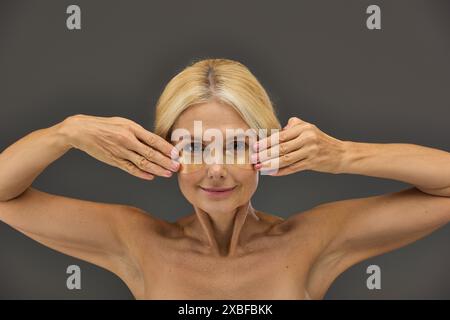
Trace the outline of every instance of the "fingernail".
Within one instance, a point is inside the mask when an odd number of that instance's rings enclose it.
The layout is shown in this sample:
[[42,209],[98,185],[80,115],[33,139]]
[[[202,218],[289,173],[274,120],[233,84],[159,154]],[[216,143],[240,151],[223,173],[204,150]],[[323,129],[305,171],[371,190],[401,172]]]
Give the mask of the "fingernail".
[[262,164],[260,163],[256,164],[255,167],[256,169],[260,169],[262,166]]
[[172,164],[172,169],[176,171],[176,169],[177,171],[180,165],[178,162]]
[[177,148],[173,148],[171,152],[171,158],[173,159],[177,159],[179,157],[179,153]]
[[172,172],[168,171],[167,172],[166,170],[164,175],[167,177],[171,177],[172,176]]

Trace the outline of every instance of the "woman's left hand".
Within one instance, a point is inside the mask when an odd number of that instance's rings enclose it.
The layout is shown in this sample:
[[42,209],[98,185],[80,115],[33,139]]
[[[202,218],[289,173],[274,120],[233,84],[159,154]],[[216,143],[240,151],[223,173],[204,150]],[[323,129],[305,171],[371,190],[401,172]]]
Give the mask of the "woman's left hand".
[[272,135],[257,142],[257,151],[253,155],[253,161],[259,161],[255,165],[255,169],[260,170],[262,174],[269,174],[273,176],[282,176],[305,170],[311,170],[329,173],[338,173],[339,171],[345,149],[345,142],[332,137],[323,132],[313,124],[304,121],[296,117],[291,117],[285,127]]

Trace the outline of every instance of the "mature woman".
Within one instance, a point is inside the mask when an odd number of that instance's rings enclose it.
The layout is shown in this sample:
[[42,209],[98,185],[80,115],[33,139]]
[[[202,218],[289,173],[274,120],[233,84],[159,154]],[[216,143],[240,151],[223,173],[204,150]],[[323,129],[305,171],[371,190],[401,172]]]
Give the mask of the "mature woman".
[[[450,221],[450,153],[412,144],[382,144],[342,141],[327,135],[314,125],[292,116],[282,129],[268,95],[252,73],[240,63],[225,59],[206,59],[190,65],[168,83],[157,104],[154,133],[131,121],[120,117],[72,116],[53,126],[32,132],[4,150],[0,156],[0,219],[25,235],[51,248],[110,270],[123,280],[137,299],[321,299],[336,277],[349,267],[361,261],[406,245],[423,237]],[[195,212],[172,223],[157,218],[139,208],[116,204],[98,203],[49,194],[30,187],[34,179],[50,164],[72,148],[80,149],[99,160],[122,169],[139,178],[153,180],[155,176],[169,177],[176,171],[180,190],[193,207]],[[259,171],[275,167],[279,170],[271,171],[274,176],[282,176],[304,170],[312,170],[334,174],[351,173],[397,180],[412,184],[412,188],[384,195],[338,201],[322,204],[284,219],[254,208],[250,202],[258,184]],[[222,150],[224,155],[243,151],[242,161],[227,162],[213,161],[190,162],[192,155],[198,154],[206,161],[205,136],[196,134],[196,125],[200,122],[203,130],[213,129],[227,137],[227,129],[274,129],[275,133],[266,137],[259,137],[256,143],[246,137],[239,142],[235,136]],[[172,134],[181,130],[193,139],[179,147]],[[252,162],[245,157],[252,154]]]

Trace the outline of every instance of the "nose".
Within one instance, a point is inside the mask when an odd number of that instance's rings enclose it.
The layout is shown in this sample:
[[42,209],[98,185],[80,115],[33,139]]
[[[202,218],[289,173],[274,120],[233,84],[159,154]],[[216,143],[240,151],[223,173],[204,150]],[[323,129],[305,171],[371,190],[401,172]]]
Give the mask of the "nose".
[[227,171],[224,165],[223,164],[219,164],[215,163],[213,164],[207,165],[207,168],[208,178],[213,179],[217,179],[226,178],[227,174]]

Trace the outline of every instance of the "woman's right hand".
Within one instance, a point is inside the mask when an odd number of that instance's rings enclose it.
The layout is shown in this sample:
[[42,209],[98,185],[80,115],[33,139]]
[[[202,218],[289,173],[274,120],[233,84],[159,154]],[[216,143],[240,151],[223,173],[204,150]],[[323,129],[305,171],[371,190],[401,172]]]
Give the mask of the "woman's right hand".
[[178,151],[174,146],[159,136],[153,133],[148,131],[138,124],[128,119],[120,117],[101,117],[78,114],[67,118],[62,122],[63,130],[67,138],[70,145],[87,153],[97,159],[108,164],[119,168],[137,177],[149,180],[153,180],[155,175],[160,176],[169,177],[180,168],[179,162],[172,160],[177,158]]

